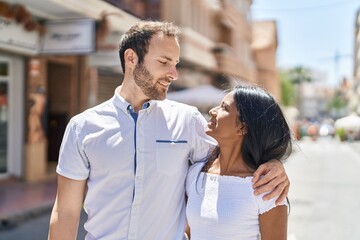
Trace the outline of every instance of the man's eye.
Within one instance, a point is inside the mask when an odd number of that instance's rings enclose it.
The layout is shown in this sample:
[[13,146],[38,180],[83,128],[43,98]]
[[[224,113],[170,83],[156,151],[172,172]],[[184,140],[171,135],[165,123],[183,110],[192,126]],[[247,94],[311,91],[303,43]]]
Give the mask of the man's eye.
[[159,61],[160,63],[165,65],[167,62],[165,61]]

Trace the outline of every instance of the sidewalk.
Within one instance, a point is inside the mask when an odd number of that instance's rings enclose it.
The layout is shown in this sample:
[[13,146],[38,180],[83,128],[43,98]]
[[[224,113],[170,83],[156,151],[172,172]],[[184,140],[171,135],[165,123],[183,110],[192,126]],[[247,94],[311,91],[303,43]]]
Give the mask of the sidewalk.
[[360,141],[356,141],[354,142],[348,143],[350,147],[351,146],[360,156]]
[[35,183],[29,183],[16,179],[8,179],[0,181],[0,230],[13,227],[19,222],[28,219],[46,212],[50,211],[54,202],[56,194],[56,178],[52,178],[50,179]]

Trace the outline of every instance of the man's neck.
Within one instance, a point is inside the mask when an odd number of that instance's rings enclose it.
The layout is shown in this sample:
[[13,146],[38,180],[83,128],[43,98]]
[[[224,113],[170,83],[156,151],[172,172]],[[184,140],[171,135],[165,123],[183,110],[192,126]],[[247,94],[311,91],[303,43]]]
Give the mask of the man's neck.
[[137,112],[142,109],[143,104],[148,101],[151,100],[146,96],[145,96],[141,90],[134,87],[129,86],[123,83],[120,87],[119,86],[118,92],[122,98],[123,98],[131,105],[135,112]]

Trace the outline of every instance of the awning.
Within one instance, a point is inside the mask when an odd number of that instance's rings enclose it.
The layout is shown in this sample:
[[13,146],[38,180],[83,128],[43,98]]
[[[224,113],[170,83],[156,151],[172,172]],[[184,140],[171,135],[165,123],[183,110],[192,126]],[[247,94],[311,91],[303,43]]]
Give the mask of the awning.
[[220,105],[223,98],[226,94],[226,92],[215,87],[210,85],[200,85],[200,86],[179,91],[171,92],[168,93],[167,96],[168,99],[173,100],[194,106],[198,107],[198,108],[206,111],[211,108]]
[[360,131],[360,117],[355,113],[351,113],[351,114],[345,117],[336,120],[334,125],[336,129],[344,129],[348,131]]
[[77,18],[88,18],[96,20],[100,20],[105,11],[109,16],[110,30],[127,31],[129,27],[133,25],[140,20],[132,15],[104,1],[98,0],[34,0],[30,1],[26,0],[5,0],[12,4],[18,3],[23,5],[33,14],[41,18],[55,20]]

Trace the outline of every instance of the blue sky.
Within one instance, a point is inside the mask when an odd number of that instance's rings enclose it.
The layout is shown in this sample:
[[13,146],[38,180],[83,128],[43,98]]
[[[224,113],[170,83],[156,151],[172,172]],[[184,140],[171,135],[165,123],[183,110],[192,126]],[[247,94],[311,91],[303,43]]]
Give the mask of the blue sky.
[[[277,63],[278,67],[290,67],[298,65],[302,65],[325,73],[327,77],[327,83],[331,85],[336,85],[343,76],[352,79],[353,71],[354,40],[355,18],[356,14],[360,7],[360,0],[303,0],[299,1],[289,0],[253,0],[252,11],[252,16],[253,20],[276,20],[277,23],[279,44],[277,54]],[[340,56],[337,64],[335,64],[335,56],[337,52]]]

